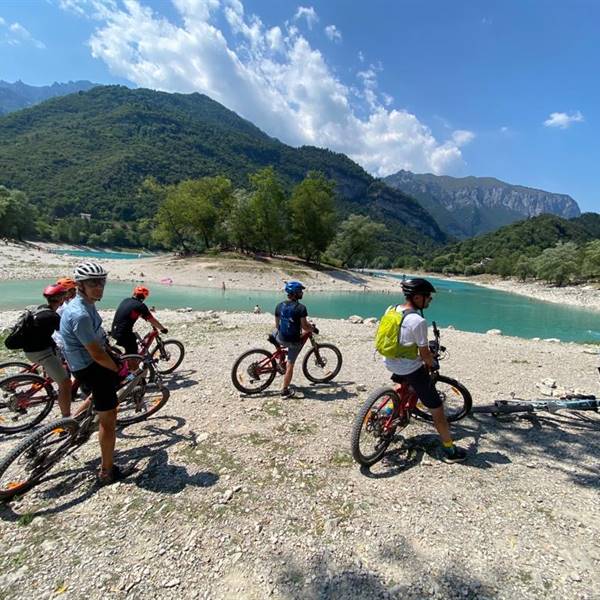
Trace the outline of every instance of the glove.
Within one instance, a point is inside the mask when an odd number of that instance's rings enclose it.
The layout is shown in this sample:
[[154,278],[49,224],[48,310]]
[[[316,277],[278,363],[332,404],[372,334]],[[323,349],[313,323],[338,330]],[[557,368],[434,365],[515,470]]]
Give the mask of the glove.
[[161,331],[161,333],[166,334],[168,333],[168,329],[167,328],[163,328],[159,331]]
[[130,372],[128,367],[127,362],[123,362],[120,367],[118,374],[119,379],[124,379],[128,376]]

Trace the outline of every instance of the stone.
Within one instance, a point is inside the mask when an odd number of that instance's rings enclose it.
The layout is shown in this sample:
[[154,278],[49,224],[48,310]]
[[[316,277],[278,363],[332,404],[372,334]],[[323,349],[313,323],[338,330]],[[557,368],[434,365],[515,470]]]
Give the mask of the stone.
[[499,329],[491,329],[486,331],[486,334],[491,335],[502,335],[502,331]]
[[357,315],[353,315],[348,318],[348,321],[354,324],[359,324],[363,323],[363,318]]
[[371,324],[376,324],[378,321],[378,319],[374,317],[371,317],[364,319],[364,323]]
[[558,338],[544,338],[543,341],[551,343],[560,343],[561,340]]

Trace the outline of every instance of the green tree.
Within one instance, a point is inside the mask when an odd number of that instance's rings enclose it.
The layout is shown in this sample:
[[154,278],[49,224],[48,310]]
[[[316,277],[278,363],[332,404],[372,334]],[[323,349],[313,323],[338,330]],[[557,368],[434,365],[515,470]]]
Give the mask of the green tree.
[[322,173],[311,171],[302,182],[295,186],[292,195],[290,204],[292,219],[292,229],[295,244],[304,260],[309,263],[313,260],[319,261],[321,255],[334,237],[336,214],[334,207],[334,182],[326,179]]
[[534,265],[537,277],[548,282],[556,283],[559,287],[568,282],[579,273],[578,262],[578,253],[576,244],[572,242],[565,243],[559,242],[555,247],[547,248],[534,260]]
[[352,214],[339,226],[337,234],[327,251],[329,255],[340,260],[343,267],[354,266],[360,264],[365,265],[375,256],[380,248],[380,237],[386,233],[385,225],[372,221],[369,217]]
[[525,281],[531,277],[535,276],[535,267],[533,259],[525,255],[521,255],[517,260],[515,264],[513,269],[512,274],[522,281]]
[[596,279],[600,278],[600,240],[593,240],[584,246],[582,254],[583,256],[581,272],[582,277]]
[[35,236],[36,232],[35,224],[36,218],[36,212],[29,202],[26,196],[23,192],[16,190],[9,190],[3,186],[0,186],[0,235],[9,238],[21,240],[28,236]]
[[277,177],[273,167],[267,167],[249,176],[252,189],[252,209],[254,213],[256,239],[271,256],[284,248],[288,237],[289,225],[288,217],[289,213],[286,207],[287,201],[283,187]]
[[233,246],[243,252],[247,252],[256,248],[258,243],[258,235],[256,229],[256,224],[257,220],[253,205],[253,200],[251,194],[245,190],[239,189],[234,192],[232,208],[229,217],[226,222],[228,237]]

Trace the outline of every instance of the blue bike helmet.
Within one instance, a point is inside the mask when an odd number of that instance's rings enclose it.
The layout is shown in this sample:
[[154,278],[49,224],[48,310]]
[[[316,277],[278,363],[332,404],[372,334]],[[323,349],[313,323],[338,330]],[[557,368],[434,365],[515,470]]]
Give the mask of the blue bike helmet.
[[284,290],[286,294],[294,294],[302,292],[305,288],[300,282],[296,281],[289,281],[287,282],[286,282]]

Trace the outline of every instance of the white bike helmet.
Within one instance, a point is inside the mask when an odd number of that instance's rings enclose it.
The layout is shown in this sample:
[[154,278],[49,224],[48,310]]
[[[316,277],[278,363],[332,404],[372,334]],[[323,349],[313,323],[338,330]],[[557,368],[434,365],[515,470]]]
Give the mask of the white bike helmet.
[[75,267],[74,272],[74,278],[76,282],[80,282],[91,279],[95,279],[106,278],[108,274],[106,270],[100,265],[94,262],[84,262]]

